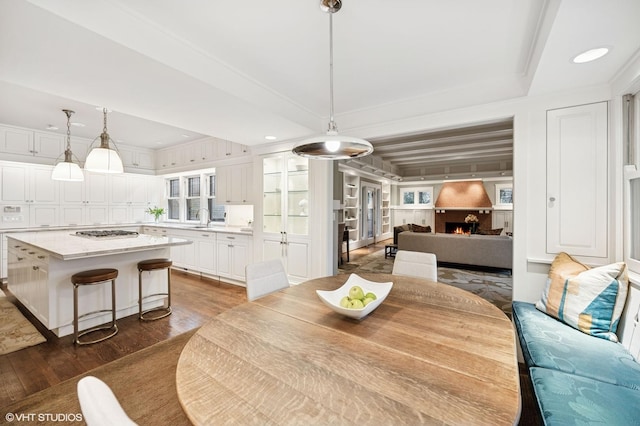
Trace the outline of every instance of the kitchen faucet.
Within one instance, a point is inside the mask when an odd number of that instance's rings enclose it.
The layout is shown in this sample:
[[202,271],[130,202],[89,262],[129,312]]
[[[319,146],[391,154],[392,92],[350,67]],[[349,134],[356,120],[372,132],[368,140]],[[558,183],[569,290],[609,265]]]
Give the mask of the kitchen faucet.
[[[200,218],[199,214],[202,210],[206,211],[207,215],[206,218],[207,216],[206,226],[208,227],[211,222],[209,209],[205,208],[201,208],[197,211],[196,216],[199,220]],[[201,221],[200,221],[201,223],[203,222]]]

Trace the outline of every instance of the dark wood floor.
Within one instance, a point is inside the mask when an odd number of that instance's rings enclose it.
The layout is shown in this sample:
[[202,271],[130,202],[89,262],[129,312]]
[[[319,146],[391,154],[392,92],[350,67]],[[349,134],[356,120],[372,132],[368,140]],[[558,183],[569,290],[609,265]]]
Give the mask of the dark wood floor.
[[[172,315],[156,321],[140,322],[135,315],[118,320],[119,331],[116,336],[98,344],[78,347],[73,344],[72,335],[58,338],[45,328],[25,309],[18,303],[19,308],[47,339],[47,342],[15,352],[0,356],[0,408],[29,395],[154,344],[203,325],[209,318],[246,301],[245,288],[180,272],[172,272]],[[3,287],[10,300],[15,302],[15,298]]]
[[[40,331],[47,338],[47,342],[12,353],[0,356],[0,408],[22,398],[149,346],[203,325],[210,318],[247,300],[244,288],[209,279],[174,271],[172,275],[172,294],[173,314],[163,319],[150,322],[140,322],[135,315],[118,320],[119,333],[112,338],[95,345],[77,347],[73,344],[71,335],[59,339],[46,329],[25,309],[17,303],[23,313]],[[521,367],[520,377],[522,392],[522,406],[521,426],[541,424],[526,368]],[[355,261],[362,257],[382,249],[390,241],[381,241],[374,245],[350,251],[350,260]],[[15,298],[3,287],[9,298],[15,302]]]

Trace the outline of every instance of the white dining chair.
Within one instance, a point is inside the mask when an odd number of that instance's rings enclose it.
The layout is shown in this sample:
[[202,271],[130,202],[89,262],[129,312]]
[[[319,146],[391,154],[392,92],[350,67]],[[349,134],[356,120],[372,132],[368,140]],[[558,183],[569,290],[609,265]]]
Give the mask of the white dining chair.
[[403,250],[397,250],[393,266],[392,275],[398,275],[409,276],[427,279],[432,281],[437,282],[438,278],[437,267],[437,259],[436,254]]
[[132,426],[138,426],[124,411],[113,392],[108,385],[101,380],[93,376],[86,376],[79,381],[77,385],[77,391],[83,418],[88,426],[109,426],[113,425]]
[[246,265],[246,289],[248,301],[252,301],[266,295],[280,290],[289,287],[289,282],[282,263],[280,259],[275,259]]

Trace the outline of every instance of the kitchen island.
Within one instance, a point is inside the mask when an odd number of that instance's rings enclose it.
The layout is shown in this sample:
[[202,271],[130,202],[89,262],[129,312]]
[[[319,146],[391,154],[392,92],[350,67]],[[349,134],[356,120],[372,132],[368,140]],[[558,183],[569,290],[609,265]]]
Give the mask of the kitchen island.
[[[156,236],[134,233],[112,237],[85,237],[68,230],[55,231],[16,233],[8,235],[8,288],[25,307],[52,332],[60,337],[73,333],[73,286],[70,281],[72,275],[80,271],[103,268],[116,268],[120,272],[116,281],[116,300],[117,318],[121,318],[138,312],[138,278],[137,263],[144,259],[170,257],[170,246],[191,244],[190,240],[172,237]],[[111,298],[109,286],[98,285],[81,288],[79,306],[81,313],[93,311],[110,306]],[[161,270],[144,276],[144,294],[158,293],[166,288],[166,276]],[[110,321],[110,314],[103,313],[83,318],[80,322],[80,330]],[[164,296],[145,300],[143,310],[164,304]]]

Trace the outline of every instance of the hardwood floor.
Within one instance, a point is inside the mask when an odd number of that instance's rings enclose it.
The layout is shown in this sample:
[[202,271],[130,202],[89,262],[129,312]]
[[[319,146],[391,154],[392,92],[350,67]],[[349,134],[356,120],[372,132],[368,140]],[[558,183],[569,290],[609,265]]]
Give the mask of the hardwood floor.
[[[180,272],[174,271],[172,275],[172,315],[156,321],[140,322],[135,314],[117,321],[119,332],[112,338],[97,344],[79,347],[73,344],[72,335],[58,338],[45,328],[25,309],[18,303],[19,308],[47,339],[47,342],[15,352],[0,356],[0,408],[39,391],[149,346],[203,325],[209,318],[246,301],[245,288]],[[15,298],[3,287],[9,298],[15,302]]]
[[[172,315],[160,320],[149,322],[140,322],[135,315],[118,320],[119,333],[113,338],[95,345],[75,347],[70,336],[58,338],[46,329],[25,309],[18,303],[20,309],[47,339],[46,343],[4,355],[0,355],[0,408],[18,400],[139,350],[203,325],[209,318],[246,301],[245,288],[209,279],[175,271],[172,274]],[[540,425],[541,421],[526,368],[521,365],[522,409],[520,425]],[[351,262],[383,248],[392,241],[387,239],[370,246],[352,250],[349,255]],[[9,298],[15,302],[15,298],[3,287]]]

